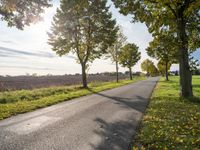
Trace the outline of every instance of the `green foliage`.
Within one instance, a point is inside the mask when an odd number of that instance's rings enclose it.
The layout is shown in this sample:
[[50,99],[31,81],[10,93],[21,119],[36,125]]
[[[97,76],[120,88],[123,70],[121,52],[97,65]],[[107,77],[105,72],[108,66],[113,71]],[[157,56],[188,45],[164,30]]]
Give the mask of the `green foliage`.
[[61,0],[61,4],[59,10],[58,8],[56,14],[54,17],[51,30],[51,33],[49,33],[49,44],[53,46],[54,51],[61,56],[67,54],[70,52],[77,54],[78,62],[85,65],[88,61],[92,63],[95,58],[99,58],[105,51],[115,40],[117,29],[114,27],[116,23],[112,18],[112,14],[109,11],[109,7],[106,6],[106,0],[98,1],[100,0],[77,0],[73,1],[69,0]]
[[163,78],[159,81],[155,89],[153,94],[148,108],[143,118],[140,128],[139,132],[134,141],[133,150],[138,150],[140,146],[144,149],[155,149],[160,150],[169,149],[169,150],[173,149],[190,150],[190,149],[197,150],[199,149],[200,141],[200,128],[199,124],[200,120],[200,76],[194,76],[193,78],[194,94],[197,98],[187,99],[180,99],[179,90],[179,77],[171,77],[171,81],[166,82]]
[[195,59],[193,59],[195,58],[191,56],[189,57],[190,71],[193,72],[197,70],[198,70],[198,68],[200,65],[200,64],[199,60]]
[[116,40],[113,44],[113,45],[110,46],[107,51],[108,51],[108,55],[105,57],[110,58],[112,58],[110,59],[114,62],[119,62],[119,54],[121,49],[124,45],[125,44],[127,39],[123,33],[122,29],[120,27],[116,27],[119,28],[119,29],[117,33]]
[[93,62],[96,58],[100,58],[106,51],[107,48],[112,45],[115,40],[116,36],[117,28],[115,28],[116,21],[112,19],[112,15],[109,11],[109,7],[106,4],[107,0],[74,0],[76,1],[68,0],[61,0],[60,8],[58,8],[55,17],[54,15],[51,31],[51,33],[48,33],[49,37],[49,44],[52,45],[54,51],[61,56],[69,53],[70,52],[76,54],[77,58],[77,62],[81,64],[82,70],[82,77],[83,87],[87,88],[87,82],[86,69],[88,69],[89,62]]
[[141,67],[142,71],[148,72],[147,73],[148,75],[150,71],[150,67],[154,65],[152,61],[148,59],[144,60],[141,64]]
[[131,43],[133,44],[129,43],[127,44],[121,48],[121,50],[119,56],[119,62],[123,67],[127,67],[130,68],[134,66],[140,59],[141,57],[141,53],[138,51],[139,47],[133,43]]
[[30,23],[34,23],[40,20],[41,20],[41,16],[38,14],[42,14],[40,13],[44,12],[44,8],[46,8],[51,6],[50,3],[52,0],[12,0],[1,0],[0,3],[0,11],[1,19],[6,21],[10,27],[12,26],[16,26],[17,28],[22,30],[23,29],[25,25],[30,25]]
[[179,54],[178,52],[180,67],[179,66],[180,73],[181,93],[183,97],[188,97],[193,95],[191,78],[192,78],[190,70],[189,61],[188,55],[189,51],[193,51],[200,47],[200,17],[199,13],[200,1],[198,0],[173,0],[175,1],[167,0],[112,0],[117,8],[119,8],[120,12],[127,16],[129,14],[133,15],[133,21],[137,21],[144,22],[148,28],[149,32],[152,33],[152,36],[155,37],[162,34],[163,31],[167,31],[173,33],[173,36],[177,39],[177,43]]
[[[130,0],[112,0],[117,8],[120,8],[120,12],[125,15],[129,14],[133,15],[133,21],[136,21],[145,22],[150,32],[155,36],[160,34],[160,31],[166,30],[170,29],[169,30],[178,34],[179,34],[177,30],[179,20],[182,16],[184,23],[188,24],[186,26],[188,33],[187,33],[189,38],[191,38],[191,42],[192,42],[195,48],[199,47],[199,42],[200,38],[199,33],[200,26],[199,28],[200,20],[199,13],[200,1],[198,0],[192,0],[194,1],[187,0],[183,1],[175,0],[177,1],[163,0]],[[192,41],[192,36],[194,39],[194,41]]]
[[105,82],[93,83],[89,84],[89,89],[84,89],[79,86],[58,87],[52,88],[46,88],[31,90],[25,90],[8,92],[4,92],[0,93],[0,120],[11,116],[14,115],[21,113],[32,111],[36,109],[45,107],[61,102],[73,99],[73,98],[77,98],[85,95],[92,94],[92,92],[90,91],[99,92],[105,90],[110,89],[124,85],[130,83],[137,82],[135,81],[146,79],[143,77],[135,77],[133,81],[127,80],[122,80],[118,83],[114,82]]
[[116,80],[118,83],[119,79],[118,74],[119,70],[119,66],[118,68],[119,62],[119,54],[122,47],[126,42],[126,38],[127,39],[124,35],[122,30],[119,26],[115,27],[118,28],[115,30],[118,30],[116,38],[116,40],[113,44],[113,45],[110,46],[107,51],[109,53],[106,56],[106,58],[111,58],[112,62],[114,62],[116,66]]
[[[160,60],[157,65],[158,71],[159,69],[160,74],[165,75],[166,71],[166,62],[161,60]],[[167,71],[169,71],[171,67],[172,64],[170,63],[168,63],[167,67]]]
[[178,51],[177,38],[174,37],[173,33],[167,32],[168,31],[164,31],[158,35],[149,43],[149,47],[146,49],[147,53],[149,56],[154,58],[158,60],[162,60],[163,62],[167,62],[167,63],[171,62],[172,63],[176,63],[178,60]]
[[154,38],[149,44],[149,46],[146,50],[148,55],[159,60],[158,66],[159,70],[159,71],[163,76],[165,73],[166,79],[166,80],[170,80],[168,78],[168,71],[170,68],[172,63],[176,63],[178,60],[178,51],[177,38],[174,37],[174,34],[171,33],[166,31],[162,31],[162,33],[161,33],[155,37]]
[[142,71],[148,72],[147,73],[147,75],[155,76],[158,75],[158,71],[154,64],[151,60],[147,59],[145,60],[141,63],[141,67]]
[[150,67],[149,72],[149,74],[152,76],[158,76],[159,74],[159,72],[156,66],[154,64]]
[[131,43],[133,44],[129,43],[127,44],[121,48],[121,50],[119,54],[119,63],[124,67],[130,68],[129,69],[130,78],[132,81],[132,67],[139,61],[141,57],[141,53],[138,51],[139,47],[133,43]]

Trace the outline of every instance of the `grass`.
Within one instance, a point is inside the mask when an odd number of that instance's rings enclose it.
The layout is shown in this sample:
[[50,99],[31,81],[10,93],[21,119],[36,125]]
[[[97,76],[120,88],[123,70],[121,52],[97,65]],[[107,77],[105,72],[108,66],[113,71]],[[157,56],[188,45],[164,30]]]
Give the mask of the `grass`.
[[171,77],[169,82],[164,81],[164,77],[159,81],[155,89],[153,94],[148,108],[144,116],[140,126],[139,131],[135,138],[133,142],[134,143],[133,150],[141,149],[142,150],[148,149],[165,150],[169,149],[170,150],[174,149],[187,150],[200,150],[200,76],[193,76],[193,87],[195,98],[185,99],[181,99],[179,96],[179,77]]
[[130,80],[122,80],[118,83],[114,82],[115,81],[109,82],[98,82],[89,84],[89,89],[84,89],[79,86],[58,87],[48,88],[44,88],[32,90],[22,90],[18,91],[2,92],[0,94],[0,120],[10,117],[10,116],[35,110],[36,109],[45,107],[61,102],[69,100],[83,96],[91,94],[94,92],[99,92],[101,91],[110,89],[141,80],[145,79],[145,77],[134,77],[132,81]]

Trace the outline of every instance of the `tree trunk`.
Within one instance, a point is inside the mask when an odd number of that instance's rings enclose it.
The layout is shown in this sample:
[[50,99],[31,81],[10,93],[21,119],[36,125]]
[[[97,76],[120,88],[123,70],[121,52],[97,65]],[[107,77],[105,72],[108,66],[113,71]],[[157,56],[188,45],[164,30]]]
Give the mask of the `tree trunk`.
[[86,65],[85,64],[81,64],[82,70],[82,82],[83,88],[88,88],[87,81],[86,69]]
[[116,61],[116,82],[119,82],[119,78],[118,71],[119,70],[118,65],[118,61]]
[[166,81],[169,81],[168,74],[168,62],[167,60],[165,66],[166,64],[165,68],[166,66],[165,71]]
[[190,71],[189,61],[188,46],[188,42],[186,32],[186,26],[185,22],[183,18],[179,18],[178,21],[178,27],[177,25],[178,31],[178,35],[180,40],[179,47],[179,62],[180,78],[181,92],[181,96],[185,98],[193,96],[192,85],[192,75]]
[[129,70],[130,80],[133,80],[132,75],[132,70],[130,66]]

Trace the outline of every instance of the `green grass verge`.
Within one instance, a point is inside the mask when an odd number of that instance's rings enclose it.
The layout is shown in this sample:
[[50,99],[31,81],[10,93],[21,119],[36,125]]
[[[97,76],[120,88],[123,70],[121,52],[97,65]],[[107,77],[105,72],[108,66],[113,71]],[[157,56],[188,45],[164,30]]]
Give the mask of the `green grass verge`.
[[170,81],[166,82],[163,78],[159,81],[155,89],[153,94],[148,108],[144,116],[140,126],[139,131],[134,140],[134,145],[132,149],[134,150],[141,149],[145,150],[146,149],[153,149],[151,150],[158,149],[165,150],[169,149],[170,150],[174,149],[181,150],[200,150],[200,76],[193,76],[193,87],[195,98],[191,99],[179,99],[179,77],[170,77]]
[[0,93],[0,120],[1,120],[16,114],[28,112],[36,109],[41,108],[55,104],[61,102],[76,98],[97,92],[110,89],[141,80],[145,80],[145,77],[134,77],[132,81],[130,80],[122,80],[121,79],[119,83],[113,82],[97,82],[89,84],[89,89],[83,89],[79,86],[58,87],[48,88],[44,88],[32,90],[22,90],[18,91],[4,92]]

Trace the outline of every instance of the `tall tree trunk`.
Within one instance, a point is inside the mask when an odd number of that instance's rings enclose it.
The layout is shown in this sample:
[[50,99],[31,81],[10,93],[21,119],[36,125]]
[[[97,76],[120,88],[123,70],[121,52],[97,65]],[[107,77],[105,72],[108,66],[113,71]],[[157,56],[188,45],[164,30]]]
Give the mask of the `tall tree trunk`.
[[118,61],[116,61],[116,81],[119,82],[119,78],[118,69],[119,71],[118,65]]
[[132,70],[130,66],[129,70],[130,80],[133,80],[132,75]]
[[178,27],[177,25],[179,40],[180,38],[179,49],[179,62],[180,78],[181,92],[181,96],[184,97],[184,98],[193,96],[192,85],[192,75],[190,70],[189,61],[188,46],[188,42],[186,32],[186,25],[184,20],[183,17],[179,17],[178,22]]
[[82,82],[83,88],[88,88],[87,81],[86,69],[86,65],[83,63],[82,65],[81,63],[82,71]]
[[168,74],[168,62],[167,60],[165,66],[166,64],[165,69],[166,82],[167,81],[169,81]]

